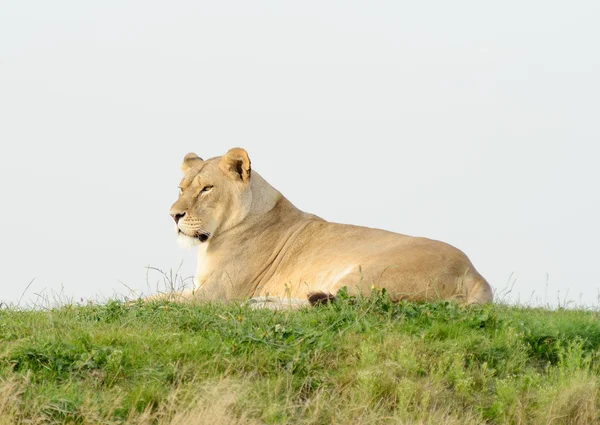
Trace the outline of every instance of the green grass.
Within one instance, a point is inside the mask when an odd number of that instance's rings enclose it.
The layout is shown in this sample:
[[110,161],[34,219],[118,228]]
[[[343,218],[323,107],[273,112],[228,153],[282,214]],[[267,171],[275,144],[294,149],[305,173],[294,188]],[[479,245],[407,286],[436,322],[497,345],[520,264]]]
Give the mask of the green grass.
[[452,303],[390,303],[385,294],[377,293],[366,299],[350,299],[342,295],[334,304],[292,312],[254,310],[238,305],[127,304],[111,301],[104,305],[67,306],[45,311],[0,310],[0,424],[16,423],[145,424],[161,423],[180,424],[332,424],[398,424],[587,424],[600,423],[600,317],[595,311],[530,309],[496,305],[462,307]]

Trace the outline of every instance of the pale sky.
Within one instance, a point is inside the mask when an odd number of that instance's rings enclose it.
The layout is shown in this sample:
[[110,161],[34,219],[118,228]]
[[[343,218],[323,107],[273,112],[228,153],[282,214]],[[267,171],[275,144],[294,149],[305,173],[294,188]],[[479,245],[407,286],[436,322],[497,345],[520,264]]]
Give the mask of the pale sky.
[[[22,302],[60,291],[76,300],[128,293],[125,286],[146,291],[146,265],[169,271],[183,260],[182,275],[195,273],[195,253],[178,247],[168,209],[177,197],[181,159],[190,150],[207,159],[238,145],[248,150],[254,168],[299,208],[335,222],[358,224],[442,240],[462,249],[497,291],[514,284],[510,299],[555,304],[568,298],[590,306],[599,306],[600,174],[600,5],[598,1],[409,2],[387,1],[101,1],[0,1],[0,242],[2,273],[0,301],[16,303],[30,281],[35,278]],[[152,286],[160,276],[150,273]]]

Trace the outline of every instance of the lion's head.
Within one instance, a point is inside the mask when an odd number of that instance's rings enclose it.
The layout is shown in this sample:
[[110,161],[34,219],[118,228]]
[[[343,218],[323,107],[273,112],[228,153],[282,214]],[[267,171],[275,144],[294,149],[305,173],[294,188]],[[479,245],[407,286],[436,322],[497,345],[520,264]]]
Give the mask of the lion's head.
[[244,220],[250,211],[252,203],[252,191],[250,187],[251,173],[251,167],[250,160],[246,151],[240,148],[232,148],[224,156],[209,159],[205,161],[193,153],[187,154],[181,166],[184,176],[179,185],[180,194],[177,200],[170,209],[170,214],[176,223],[178,238],[184,245],[198,245],[227,230]]

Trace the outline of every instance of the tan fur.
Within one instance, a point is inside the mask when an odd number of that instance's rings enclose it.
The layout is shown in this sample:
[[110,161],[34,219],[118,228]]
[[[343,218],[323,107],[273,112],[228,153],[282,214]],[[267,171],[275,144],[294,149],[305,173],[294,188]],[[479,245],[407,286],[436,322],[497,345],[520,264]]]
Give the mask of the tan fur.
[[249,157],[244,149],[235,148],[223,156],[204,161],[194,154],[186,155],[182,168],[184,176],[180,184],[181,194],[171,208],[170,214],[177,219],[179,237],[199,247],[196,288],[185,296],[208,300],[240,300],[264,296],[305,300],[326,298],[344,286],[353,294],[367,294],[374,288],[385,288],[393,300],[409,299],[418,300],[453,299],[468,303],[492,302],[492,291],[488,283],[475,269],[465,254],[446,243],[364,227],[331,223],[299,210],[251,168]]

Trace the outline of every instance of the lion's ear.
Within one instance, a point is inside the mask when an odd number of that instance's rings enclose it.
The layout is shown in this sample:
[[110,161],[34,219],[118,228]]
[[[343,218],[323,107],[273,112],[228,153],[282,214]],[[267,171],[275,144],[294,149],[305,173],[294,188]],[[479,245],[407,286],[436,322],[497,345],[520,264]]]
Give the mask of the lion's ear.
[[184,173],[188,173],[186,172],[191,168],[196,166],[203,162],[202,158],[201,158],[194,153],[189,153],[185,155],[185,156],[182,163],[181,168]]
[[244,182],[248,182],[251,175],[251,163],[247,153],[244,149],[238,148],[233,148],[228,151],[221,159],[219,164],[222,171],[228,175],[236,179],[240,179]]

